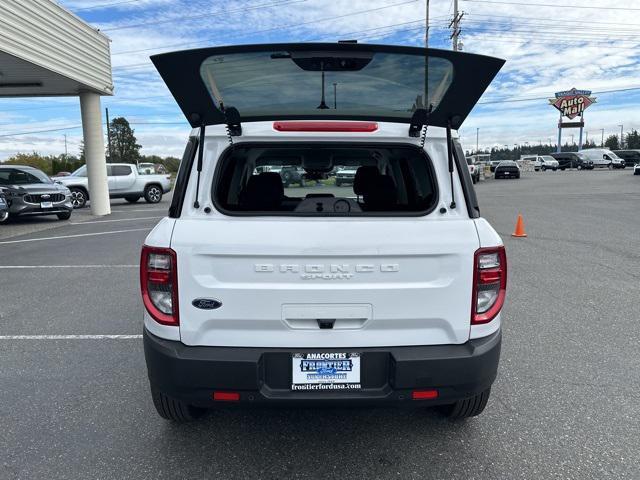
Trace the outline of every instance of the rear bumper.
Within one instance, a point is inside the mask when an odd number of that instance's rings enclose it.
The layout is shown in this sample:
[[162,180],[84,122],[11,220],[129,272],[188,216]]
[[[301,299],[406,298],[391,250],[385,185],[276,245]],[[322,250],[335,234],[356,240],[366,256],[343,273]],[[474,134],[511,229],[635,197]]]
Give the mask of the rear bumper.
[[[334,403],[432,405],[445,404],[473,396],[489,388],[496,378],[501,346],[501,331],[484,338],[471,340],[461,345],[414,346],[404,347],[336,349],[269,349],[230,347],[190,347],[176,341],[163,340],[144,330],[144,349],[151,386],[172,397],[198,406],[209,407],[215,404],[212,398],[213,391],[239,392],[241,403],[261,403],[330,404]],[[336,391],[291,391],[291,354],[295,352],[333,352],[359,352],[361,356],[361,389]],[[438,399],[412,401],[411,391],[437,389]]]

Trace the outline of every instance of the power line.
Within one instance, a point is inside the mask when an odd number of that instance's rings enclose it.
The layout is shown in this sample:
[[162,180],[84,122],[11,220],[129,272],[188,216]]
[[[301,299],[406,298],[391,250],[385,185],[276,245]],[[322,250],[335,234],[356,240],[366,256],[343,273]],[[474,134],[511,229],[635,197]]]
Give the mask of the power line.
[[218,10],[208,13],[202,13],[198,15],[191,15],[174,17],[169,19],[148,21],[135,24],[131,24],[108,28],[101,29],[101,31],[106,32],[139,27],[149,25],[155,25],[185,20],[196,19],[218,15],[225,15],[231,13],[241,12],[263,8],[267,8],[275,6],[279,6],[297,3],[303,3],[308,0],[283,0],[273,3],[250,6],[229,10]]
[[576,5],[552,4],[529,3],[521,2],[517,2],[494,0],[462,0],[471,3],[483,3],[498,4],[513,5],[533,7],[548,7],[561,8],[584,9],[611,10],[640,11],[640,8],[626,7],[612,7]]
[[[483,101],[478,102],[478,104],[487,104],[510,103],[518,103],[532,101],[536,101],[545,100],[552,97],[552,93],[548,95],[543,97],[527,98],[513,98],[507,97],[503,99],[498,99]],[[630,87],[616,89],[597,91],[592,92],[595,95],[600,95],[612,93],[617,93],[629,91],[640,90],[640,86],[636,86]]]
[[[18,136],[31,134],[42,133],[56,132],[75,129],[82,128],[82,125],[70,125],[61,127],[49,129],[20,132],[5,134],[1,134],[0,138]],[[179,125],[188,126],[186,120],[182,122],[129,122],[130,125]],[[103,126],[105,125],[103,122]]]
[[[620,26],[620,22],[607,22],[587,20],[573,20],[564,18],[557,20],[550,18],[530,17],[526,17],[510,15],[481,14],[477,13],[473,13],[472,16],[475,17],[500,18],[506,18],[511,19],[521,24],[521,20],[537,20],[545,22],[575,23],[586,24],[594,24],[611,25]],[[634,23],[624,22],[624,26],[640,26],[640,23]]]
[[99,9],[103,9],[124,4],[139,2],[141,0],[124,0],[122,1],[116,2],[96,5],[88,7],[84,7],[75,9],[72,10],[76,12]]
[[[350,16],[362,14],[417,2],[419,0],[407,0],[400,2],[358,11],[336,16],[320,18],[308,21],[272,27],[265,29],[251,31],[249,35],[245,34],[238,34],[226,35],[225,38],[234,38],[250,36],[254,36],[255,34],[294,28],[307,25],[349,17]],[[161,45],[153,47],[141,49],[117,52],[112,53],[112,56],[125,54],[138,53],[167,48],[192,46],[213,41],[213,36],[202,40]],[[122,69],[130,67],[145,65],[151,65],[147,62],[145,63],[126,65],[115,67]]]

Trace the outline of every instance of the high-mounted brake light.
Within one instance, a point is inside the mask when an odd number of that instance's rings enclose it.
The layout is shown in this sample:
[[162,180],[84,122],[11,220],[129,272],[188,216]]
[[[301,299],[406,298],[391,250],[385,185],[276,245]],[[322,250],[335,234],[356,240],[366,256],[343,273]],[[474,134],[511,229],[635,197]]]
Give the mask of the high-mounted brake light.
[[474,262],[473,287],[471,321],[471,325],[488,323],[496,317],[503,306],[506,293],[507,271],[507,262],[504,246],[481,249],[475,251]]
[[177,267],[176,253],[169,248],[150,247],[146,245],[142,247],[140,266],[140,278],[143,303],[147,311],[155,321],[161,324],[175,326],[179,325],[178,302]]
[[378,125],[376,122],[358,121],[277,121],[273,123],[273,128],[278,131],[287,132],[374,132],[378,130]]

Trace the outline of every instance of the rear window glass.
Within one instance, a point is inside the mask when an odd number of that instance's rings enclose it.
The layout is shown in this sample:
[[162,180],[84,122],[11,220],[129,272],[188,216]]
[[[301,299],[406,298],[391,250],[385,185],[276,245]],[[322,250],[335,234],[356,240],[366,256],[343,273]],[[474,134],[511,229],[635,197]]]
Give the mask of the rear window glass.
[[[222,54],[207,58],[201,65],[200,74],[216,107],[220,110],[222,105],[233,106],[245,117],[296,115],[313,118],[324,114],[332,116],[337,113],[351,116],[404,117],[409,120],[415,110],[430,104],[436,109],[450,86],[453,78],[453,66],[448,59],[433,57],[428,58],[428,75],[425,79],[425,55],[376,52],[319,53],[308,52],[265,51],[258,52]],[[424,102],[425,82],[428,86],[429,102]]]
[[305,144],[304,146],[258,146],[236,147],[227,151],[220,161],[213,187],[214,202],[219,210],[228,214],[263,215],[347,216],[386,215],[422,215],[431,211],[437,203],[437,192],[435,176],[431,163],[422,150],[409,147],[349,147]]

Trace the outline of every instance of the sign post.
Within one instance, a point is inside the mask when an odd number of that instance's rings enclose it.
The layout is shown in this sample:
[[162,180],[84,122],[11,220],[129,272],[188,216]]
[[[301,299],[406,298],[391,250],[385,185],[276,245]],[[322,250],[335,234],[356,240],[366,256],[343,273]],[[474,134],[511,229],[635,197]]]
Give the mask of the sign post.
[[[591,105],[596,102],[596,98],[591,96],[592,91],[586,90],[579,90],[573,88],[567,91],[556,92],[554,98],[549,99],[549,103],[555,107],[560,112],[560,116],[558,124],[558,139],[557,152],[561,153],[562,128],[580,128],[578,149],[582,149],[582,143],[584,124],[584,111]],[[563,122],[563,117],[567,117],[570,121],[579,116],[580,120],[576,122]]]

